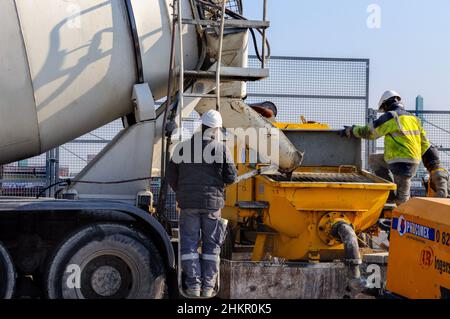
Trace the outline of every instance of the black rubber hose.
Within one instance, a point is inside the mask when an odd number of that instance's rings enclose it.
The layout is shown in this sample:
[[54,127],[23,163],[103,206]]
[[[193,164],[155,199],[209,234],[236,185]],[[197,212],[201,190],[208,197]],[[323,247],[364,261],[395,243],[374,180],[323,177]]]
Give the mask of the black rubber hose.
[[344,245],[345,257],[345,261],[348,265],[351,271],[353,279],[358,279],[361,277],[360,264],[362,263],[360,255],[359,250],[358,240],[355,232],[352,226],[344,222],[339,222],[333,226],[332,231],[332,235],[339,239]]

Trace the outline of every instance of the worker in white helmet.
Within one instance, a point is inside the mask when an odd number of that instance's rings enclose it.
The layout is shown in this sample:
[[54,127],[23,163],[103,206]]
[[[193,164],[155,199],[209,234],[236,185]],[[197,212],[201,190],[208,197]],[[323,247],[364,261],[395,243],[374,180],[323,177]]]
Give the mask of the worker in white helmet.
[[420,119],[405,110],[400,94],[391,90],[385,92],[382,96],[379,102],[379,112],[385,113],[370,125],[346,127],[342,132],[347,137],[355,136],[354,137],[373,140],[384,137],[384,154],[372,154],[369,158],[369,164],[377,175],[385,179],[396,183],[397,187],[397,192],[395,197],[391,199],[398,205],[407,201],[410,197],[411,180],[416,174],[423,155],[429,149],[431,145],[422,126]]
[[[232,159],[221,138],[222,120],[221,114],[213,109],[202,115],[202,129],[193,136],[190,140],[183,142],[179,148],[184,155],[186,147],[190,147],[189,156],[185,157],[178,163],[174,160],[175,152],[168,166],[166,178],[176,195],[180,214],[179,224],[181,259],[182,270],[185,278],[184,284],[186,288],[185,293],[190,297],[209,297],[213,296],[216,285],[219,266],[220,247],[225,239],[227,222],[221,216],[221,210],[224,206],[224,194],[226,185],[234,183],[237,177],[237,171]],[[201,256],[199,252],[199,244],[201,240]],[[196,144],[200,145],[200,149],[195,149]]]

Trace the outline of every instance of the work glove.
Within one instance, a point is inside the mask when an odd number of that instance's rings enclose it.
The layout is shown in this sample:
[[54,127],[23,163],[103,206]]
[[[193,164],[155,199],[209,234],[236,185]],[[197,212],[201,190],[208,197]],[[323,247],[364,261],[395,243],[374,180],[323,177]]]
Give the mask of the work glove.
[[349,138],[353,136],[353,126],[344,126],[344,129],[339,131],[339,133],[341,137],[345,137]]

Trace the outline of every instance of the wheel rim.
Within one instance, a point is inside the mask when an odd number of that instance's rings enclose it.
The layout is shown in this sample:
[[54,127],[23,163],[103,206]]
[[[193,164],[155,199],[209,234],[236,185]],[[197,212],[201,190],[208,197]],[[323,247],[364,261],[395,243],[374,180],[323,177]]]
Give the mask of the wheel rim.
[[122,281],[120,272],[116,268],[109,266],[102,266],[94,271],[91,277],[91,286],[96,293],[104,297],[109,297],[117,293],[120,289]]

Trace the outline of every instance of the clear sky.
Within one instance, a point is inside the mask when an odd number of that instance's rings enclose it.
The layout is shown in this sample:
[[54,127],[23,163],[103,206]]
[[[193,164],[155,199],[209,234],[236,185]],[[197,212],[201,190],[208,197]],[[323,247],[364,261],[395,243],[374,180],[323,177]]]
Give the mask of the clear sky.
[[[273,55],[331,57],[369,58],[371,62],[370,91],[370,104],[374,109],[381,94],[387,89],[393,89],[400,92],[409,108],[414,108],[416,95],[421,94],[425,99],[425,109],[450,110],[450,0],[340,0],[268,0],[268,17],[271,22],[269,37]],[[244,15],[251,19],[260,18],[262,14],[262,0],[244,0]]]

